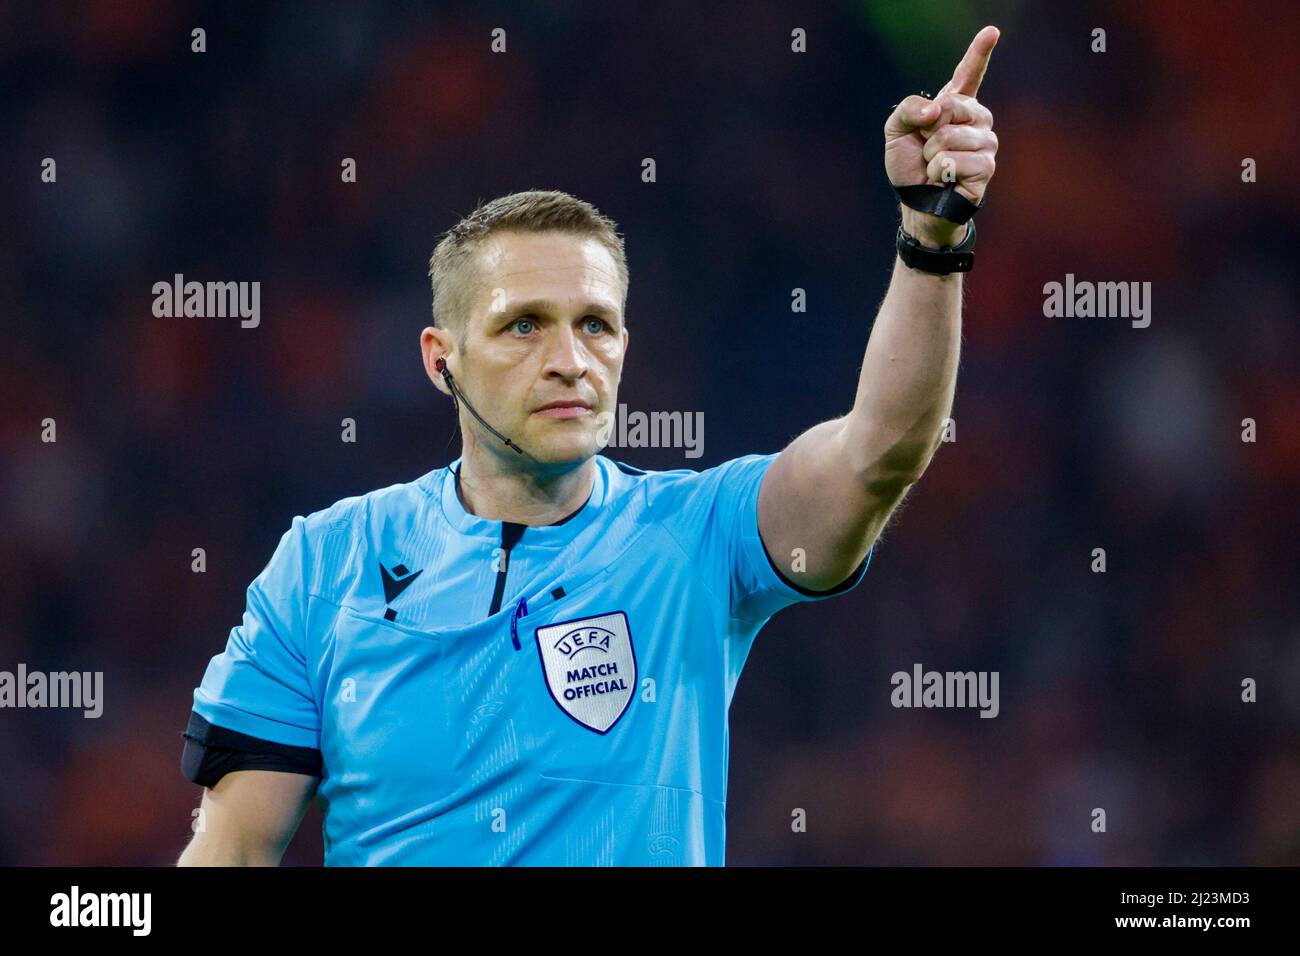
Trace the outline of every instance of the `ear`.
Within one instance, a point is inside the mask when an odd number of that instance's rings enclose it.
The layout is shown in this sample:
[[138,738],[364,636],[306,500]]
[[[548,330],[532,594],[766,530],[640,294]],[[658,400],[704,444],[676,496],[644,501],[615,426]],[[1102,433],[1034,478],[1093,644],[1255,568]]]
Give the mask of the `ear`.
[[423,329],[421,335],[421,349],[426,373],[437,389],[451,398],[451,394],[442,375],[436,368],[436,360],[440,357],[444,358],[453,375],[455,374],[454,361],[454,337],[446,330],[430,326]]

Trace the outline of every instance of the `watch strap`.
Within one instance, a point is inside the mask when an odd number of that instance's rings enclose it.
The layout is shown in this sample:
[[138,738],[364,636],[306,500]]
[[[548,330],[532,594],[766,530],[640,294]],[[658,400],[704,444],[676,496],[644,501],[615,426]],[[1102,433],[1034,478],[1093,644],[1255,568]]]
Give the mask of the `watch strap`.
[[935,249],[926,247],[899,226],[896,239],[896,246],[899,257],[907,267],[930,273],[946,275],[955,272],[969,272],[973,269],[976,226],[971,220],[967,225],[967,234],[958,246]]

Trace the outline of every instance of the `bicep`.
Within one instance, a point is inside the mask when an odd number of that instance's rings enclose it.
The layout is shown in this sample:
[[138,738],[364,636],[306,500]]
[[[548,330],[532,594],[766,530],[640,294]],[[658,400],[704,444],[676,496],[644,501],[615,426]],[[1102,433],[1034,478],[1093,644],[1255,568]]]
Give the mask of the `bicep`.
[[277,865],[299,825],[314,794],[320,778],[299,773],[259,770],[243,770],[227,773],[212,787],[204,790],[196,836],[182,856],[179,865]]
[[800,585],[816,590],[831,588],[845,580],[861,563],[913,481],[904,479],[870,478],[859,475],[851,466],[845,445],[844,417],[817,424],[803,433],[779,454],[765,475],[758,497],[758,527],[764,543],[774,560],[793,567],[792,555],[798,554],[802,561],[795,567]]

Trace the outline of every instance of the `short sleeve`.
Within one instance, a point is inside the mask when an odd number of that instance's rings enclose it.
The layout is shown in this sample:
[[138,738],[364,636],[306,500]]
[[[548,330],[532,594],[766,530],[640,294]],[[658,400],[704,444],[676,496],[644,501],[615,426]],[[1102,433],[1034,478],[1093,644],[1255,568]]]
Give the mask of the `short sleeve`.
[[707,482],[707,525],[701,539],[710,543],[709,549],[725,567],[718,569],[729,578],[729,599],[732,618],[762,622],[781,609],[800,602],[821,600],[850,591],[861,581],[870,563],[874,546],[846,579],[832,589],[817,591],[803,587],[786,576],[768,553],[759,533],[757,512],[759,492],[764,476],[778,454],[750,455],[731,460],[699,475]]
[[305,519],[295,516],[290,529],[284,534],[268,565],[248,587],[242,623],[231,630],[224,651],[211,659],[200,685],[193,694],[193,712],[214,727],[277,744],[319,749],[320,724],[319,712],[310,681],[306,649],[307,594],[310,577]]

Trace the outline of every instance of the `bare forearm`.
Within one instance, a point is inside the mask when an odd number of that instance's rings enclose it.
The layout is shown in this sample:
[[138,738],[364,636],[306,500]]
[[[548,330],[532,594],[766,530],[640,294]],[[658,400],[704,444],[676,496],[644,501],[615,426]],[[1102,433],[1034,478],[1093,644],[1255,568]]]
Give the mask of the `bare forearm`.
[[[938,275],[912,270],[895,257],[890,285],[869,338],[852,410],[845,416],[809,428],[779,454],[762,481],[758,504],[759,531],[770,553],[790,554],[796,547],[805,549],[804,585],[820,591],[840,583],[861,562],[911,485],[922,475],[943,436],[944,421],[951,412],[960,351],[962,274]],[[933,100],[919,94],[903,98],[883,126],[886,174],[894,187],[951,183],[964,200],[980,208],[995,167],[996,140],[990,111],[975,98],[1000,32],[990,25],[978,31],[950,80]],[[905,205],[899,208],[903,227],[920,244],[933,248],[954,247],[968,236],[970,227]]]
[[896,256],[889,289],[882,302],[866,350],[853,408],[845,423],[845,446],[859,472],[871,476],[920,477],[932,456],[952,407],[960,349],[962,274],[935,275],[909,269]]

